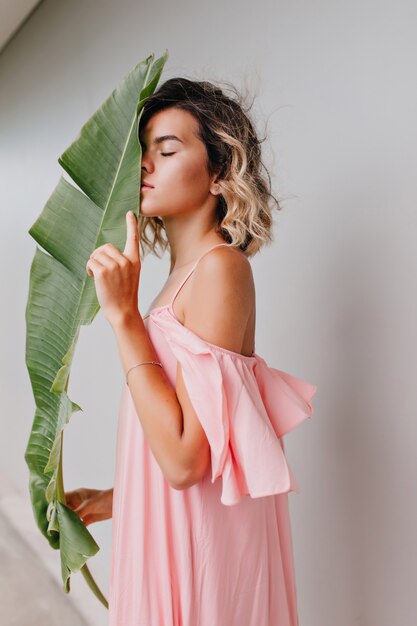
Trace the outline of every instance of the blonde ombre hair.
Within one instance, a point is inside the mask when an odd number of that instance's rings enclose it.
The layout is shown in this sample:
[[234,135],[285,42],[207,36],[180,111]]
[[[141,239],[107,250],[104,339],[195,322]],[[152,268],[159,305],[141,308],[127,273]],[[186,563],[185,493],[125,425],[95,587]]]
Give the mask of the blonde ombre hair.
[[[260,146],[264,139],[259,139],[249,115],[250,107],[245,107],[242,97],[233,85],[227,84],[234,97],[230,97],[216,85],[206,81],[200,82],[180,77],[167,80],[145,101],[138,126],[138,137],[152,116],[162,110],[170,108],[182,109],[191,112],[198,122],[200,138],[206,147],[208,175],[217,174],[217,182],[221,191],[216,208],[216,230],[229,245],[241,248],[247,257],[253,256],[263,245],[272,242],[272,204],[280,211],[281,206],[271,192],[271,179],[263,163]],[[163,220],[158,217],[148,217],[139,213],[138,226],[141,233],[141,244],[143,255],[151,251],[159,257],[157,247],[163,253],[169,244],[165,236]]]

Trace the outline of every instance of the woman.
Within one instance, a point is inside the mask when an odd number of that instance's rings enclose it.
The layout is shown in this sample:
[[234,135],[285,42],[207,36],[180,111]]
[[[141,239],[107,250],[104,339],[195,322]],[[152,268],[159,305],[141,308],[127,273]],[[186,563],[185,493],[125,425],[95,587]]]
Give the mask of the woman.
[[[174,78],[165,82],[145,103],[138,130],[143,151],[140,220],[127,213],[127,240],[123,253],[109,243],[95,249],[86,266],[93,277],[101,307],[115,334],[126,379],[120,409],[114,490],[79,489],[67,494],[69,503],[86,525],[114,516],[109,604],[110,626],[294,626],[298,624],[287,493],[298,489],[284,453],[282,436],[313,413],[310,401],[317,387],[271,367],[255,351],[255,290],[249,258],[272,239],[271,193],[261,170],[260,141],[241,103],[210,83]],[[138,284],[140,276],[139,244],[144,250],[169,249],[171,260],[169,276],[144,318],[138,310]]]

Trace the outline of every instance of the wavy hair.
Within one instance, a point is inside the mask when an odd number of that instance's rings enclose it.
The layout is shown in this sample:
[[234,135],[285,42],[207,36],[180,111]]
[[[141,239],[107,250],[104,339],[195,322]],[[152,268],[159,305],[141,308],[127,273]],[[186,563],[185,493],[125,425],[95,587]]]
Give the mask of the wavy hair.
[[[154,114],[168,108],[182,109],[192,113],[198,123],[199,137],[205,145],[207,153],[207,164],[209,175],[216,173],[220,192],[215,212],[216,230],[229,245],[241,248],[247,257],[252,257],[263,245],[272,242],[272,204],[280,211],[281,206],[271,191],[271,178],[262,161],[261,144],[266,138],[259,139],[249,113],[251,106],[246,106],[243,97],[232,84],[224,82],[232,93],[232,98],[215,84],[205,81],[195,81],[180,77],[168,79],[150,96],[146,99],[138,122],[138,136]],[[160,217],[148,217],[139,213],[138,226],[141,233],[141,244],[143,253],[152,252],[158,256],[157,246],[163,253],[169,245],[165,232],[163,221]]]

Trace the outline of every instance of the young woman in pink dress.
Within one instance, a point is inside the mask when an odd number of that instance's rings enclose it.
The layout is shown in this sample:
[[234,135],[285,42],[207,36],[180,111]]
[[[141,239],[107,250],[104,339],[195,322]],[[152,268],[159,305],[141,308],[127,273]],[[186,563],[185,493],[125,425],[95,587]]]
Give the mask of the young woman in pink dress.
[[[86,266],[93,277],[102,311],[114,331],[126,380],[121,396],[114,488],[109,490],[79,489],[67,493],[68,503],[86,524],[113,517],[109,605],[109,626],[298,626],[298,616],[287,493],[299,490],[285,455],[283,436],[314,412],[310,403],[317,387],[269,365],[255,351],[255,287],[249,259],[272,239],[272,203],[279,205],[270,192],[270,178],[263,170],[259,138],[238,93],[229,94],[212,84],[175,77],[165,82],[145,103],[137,131],[143,149],[140,217],[127,213],[127,241],[123,253],[109,243],[95,249]],[[143,253],[170,250],[169,276],[146,315],[142,316],[137,300],[141,265],[140,246]]]

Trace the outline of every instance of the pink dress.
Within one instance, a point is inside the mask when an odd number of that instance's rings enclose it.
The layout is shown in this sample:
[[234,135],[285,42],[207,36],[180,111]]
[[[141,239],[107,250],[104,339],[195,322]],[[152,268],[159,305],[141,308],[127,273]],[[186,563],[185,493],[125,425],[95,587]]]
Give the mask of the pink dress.
[[310,401],[316,391],[316,386],[270,366],[256,353],[246,356],[207,342],[180,323],[174,314],[173,303],[178,293],[197,265],[199,258],[178,288],[171,302],[153,309],[146,318],[147,331],[167,377],[175,388],[177,361],[181,364],[185,386],[209,442],[211,453],[211,467],[200,482],[185,490],[176,490],[169,485],[147,443],[127,385],[123,386],[119,416],[112,518],[112,542],[109,603],[109,626],[298,626],[295,578],[287,493],[300,490],[284,453],[283,436],[314,413]]

